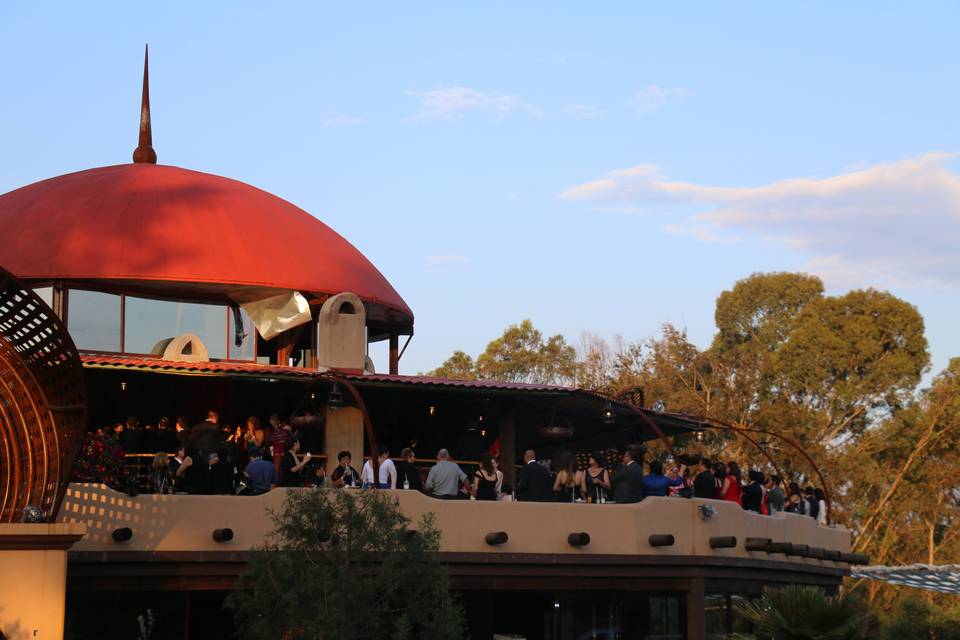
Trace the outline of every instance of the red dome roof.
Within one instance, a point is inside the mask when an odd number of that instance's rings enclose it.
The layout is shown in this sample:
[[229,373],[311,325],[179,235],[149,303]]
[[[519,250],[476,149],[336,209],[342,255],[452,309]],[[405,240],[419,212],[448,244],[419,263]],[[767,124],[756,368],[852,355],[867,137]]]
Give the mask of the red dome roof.
[[332,229],[294,205],[255,187],[230,179],[171,166],[136,163],[97,168],[52,178],[0,195],[0,263],[21,279],[35,283],[56,280],[73,281],[106,290],[211,302],[296,290],[308,295],[353,292],[367,303],[370,320],[395,327],[413,327],[413,313],[388,281],[365,256]]

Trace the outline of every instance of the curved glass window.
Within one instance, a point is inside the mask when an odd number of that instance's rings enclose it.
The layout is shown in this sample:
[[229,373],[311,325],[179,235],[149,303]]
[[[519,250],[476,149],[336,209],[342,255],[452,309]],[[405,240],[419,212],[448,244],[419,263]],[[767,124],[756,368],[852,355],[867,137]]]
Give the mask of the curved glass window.
[[121,331],[120,296],[92,291],[71,289],[69,293],[67,318],[68,330],[78,349],[97,351],[108,351],[117,352],[121,350]]
[[165,340],[186,333],[196,334],[206,347],[210,358],[222,359],[227,357],[227,308],[222,306],[154,300],[127,296],[125,303],[125,352],[162,355]]

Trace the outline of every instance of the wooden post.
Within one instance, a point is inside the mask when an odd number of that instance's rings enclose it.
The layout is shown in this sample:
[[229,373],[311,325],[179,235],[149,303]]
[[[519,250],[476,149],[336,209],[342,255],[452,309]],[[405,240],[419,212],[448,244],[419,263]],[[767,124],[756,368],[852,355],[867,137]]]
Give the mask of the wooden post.
[[500,444],[500,467],[504,477],[503,482],[511,488],[516,496],[516,464],[517,460],[516,439],[516,410],[510,401],[504,401],[500,408],[497,421]]
[[389,373],[392,375],[398,375],[399,355],[399,336],[396,332],[389,335]]
[[687,628],[687,640],[705,640],[706,636],[705,603],[705,595],[704,578],[699,576],[691,578],[689,589],[686,594]]

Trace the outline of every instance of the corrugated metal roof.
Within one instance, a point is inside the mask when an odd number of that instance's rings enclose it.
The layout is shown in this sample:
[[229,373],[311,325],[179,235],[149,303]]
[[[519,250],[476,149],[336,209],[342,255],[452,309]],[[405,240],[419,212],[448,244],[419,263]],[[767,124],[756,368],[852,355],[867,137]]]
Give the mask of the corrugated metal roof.
[[570,393],[578,389],[557,385],[534,384],[491,380],[465,380],[425,376],[392,375],[388,374],[350,374],[343,377],[355,382],[366,383],[413,385],[469,388],[517,391]]
[[178,362],[168,361],[157,358],[131,356],[116,354],[81,354],[81,360],[85,368],[117,368],[186,375],[240,374],[261,377],[288,377],[293,376],[308,379],[314,376],[316,372],[305,368],[286,367],[243,362]]

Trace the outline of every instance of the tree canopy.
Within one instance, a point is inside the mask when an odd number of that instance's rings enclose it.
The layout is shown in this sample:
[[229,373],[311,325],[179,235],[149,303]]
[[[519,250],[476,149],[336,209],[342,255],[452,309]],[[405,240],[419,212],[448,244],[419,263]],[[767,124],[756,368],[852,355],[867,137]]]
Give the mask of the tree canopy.
[[[669,410],[704,416],[739,427],[761,428],[799,443],[823,471],[832,495],[831,518],[854,531],[856,549],[870,554],[873,563],[960,563],[960,358],[954,360],[924,389],[919,388],[930,362],[923,318],[914,306],[889,293],[865,288],[830,297],[817,277],[793,273],[758,273],[739,281],[716,299],[716,334],[705,349],[690,342],[684,329],[665,323],[658,335],[633,343],[584,333],[575,350],[559,335],[545,341],[529,320],[510,327],[475,360],[458,351],[435,374],[570,384],[614,395],[625,389],[642,386],[648,403],[662,399]],[[680,448],[698,446],[713,458],[738,460],[742,467],[769,471],[759,453],[729,431],[709,434],[705,444],[676,442]],[[817,483],[808,462],[794,450],[771,439],[770,451],[783,471],[800,484]],[[855,588],[866,592],[868,600],[886,610],[893,606],[896,592],[878,582],[862,581]]]
[[283,638],[287,640],[357,640],[366,638],[450,640],[463,637],[463,613],[449,590],[446,569],[439,563],[440,535],[428,514],[415,527],[401,512],[395,498],[378,491],[350,492],[317,489],[289,491],[281,512],[272,513],[275,528],[268,540],[252,554],[246,573],[226,602],[234,615],[239,637],[248,640]]

